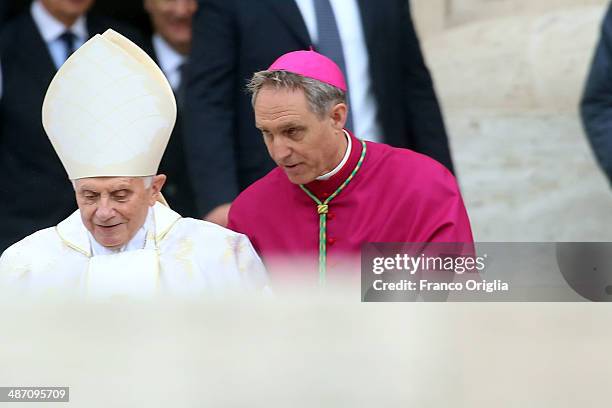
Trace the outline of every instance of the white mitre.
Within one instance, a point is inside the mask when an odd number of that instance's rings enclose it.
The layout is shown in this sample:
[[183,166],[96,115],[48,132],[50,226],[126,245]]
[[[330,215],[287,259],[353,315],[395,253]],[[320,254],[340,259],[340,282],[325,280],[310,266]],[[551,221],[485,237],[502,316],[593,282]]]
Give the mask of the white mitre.
[[42,115],[43,125],[50,140],[71,179],[108,176],[147,176],[157,174],[158,167],[176,121],[176,104],[172,90],[162,71],[148,55],[130,40],[112,30],[107,30],[104,34],[95,36],[78,49],[60,68],[50,84],[43,104]]

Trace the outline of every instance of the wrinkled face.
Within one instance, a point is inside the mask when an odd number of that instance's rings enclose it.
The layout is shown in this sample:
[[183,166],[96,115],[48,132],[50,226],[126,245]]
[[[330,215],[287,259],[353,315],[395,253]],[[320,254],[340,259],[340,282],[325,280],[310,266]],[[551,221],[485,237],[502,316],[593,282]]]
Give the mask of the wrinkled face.
[[117,249],[128,243],[145,222],[149,207],[154,205],[165,179],[165,175],[159,175],[154,178],[152,186],[146,189],[143,179],[131,177],[105,177],[87,178],[76,180],[75,188],[77,203],[81,214],[82,222],[99,244],[112,249]]
[[94,0],[41,0],[42,4],[49,12],[52,15],[66,25],[72,25],[79,17],[87,12],[94,2]]
[[342,128],[346,119],[346,104],[337,104],[323,119],[311,111],[303,90],[276,89],[264,86],[258,94],[254,106],[256,125],[262,132],[266,146],[271,157],[285,172],[291,182],[297,184],[307,184],[316,178],[330,171],[339,164],[345,152],[346,139],[342,132]]
[[155,31],[159,33],[172,47],[183,54],[187,54],[190,50],[192,34],[192,18],[198,7],[197,0],[145,0],[144,4],[145,8],[150,15]]

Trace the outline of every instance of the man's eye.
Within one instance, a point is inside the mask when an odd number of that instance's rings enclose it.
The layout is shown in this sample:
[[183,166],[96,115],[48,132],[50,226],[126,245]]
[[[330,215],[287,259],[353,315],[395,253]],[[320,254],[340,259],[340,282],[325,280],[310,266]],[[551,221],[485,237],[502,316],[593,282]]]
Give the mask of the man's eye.
[[290,128],[286,130],[286,135],[291,138],[294,139],[298,138],[299,137],[301,133],[299,128]]

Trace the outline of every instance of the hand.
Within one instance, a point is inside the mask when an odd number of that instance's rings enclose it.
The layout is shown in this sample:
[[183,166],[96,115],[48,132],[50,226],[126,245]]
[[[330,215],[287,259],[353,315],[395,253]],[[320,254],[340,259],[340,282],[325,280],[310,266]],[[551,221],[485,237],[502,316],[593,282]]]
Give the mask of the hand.
[[206,215],[203,219],[206,221],[214,223],[227,228],[228,220],[228,216],[231,203],[227,203],[219,206],[215,208]]

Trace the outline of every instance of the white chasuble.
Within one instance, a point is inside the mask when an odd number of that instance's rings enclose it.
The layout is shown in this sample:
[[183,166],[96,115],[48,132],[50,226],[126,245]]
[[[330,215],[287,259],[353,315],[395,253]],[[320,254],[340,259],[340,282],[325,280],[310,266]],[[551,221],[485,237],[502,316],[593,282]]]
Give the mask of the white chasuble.
[[41,295],[74,295],[92,298],[111,298],[115,297],[148,298],[160,294],[198,297],[204,293],[216,295],[230,291],[258,291],[267,288],[267,276],[264,266],[246,236],[204,221],[182,217],[158,202],[153,208],[153,233],[148,233],[144,247],[111,254],[93,255],[87,231],[83,225],[78,210],[55,227],[48,228],[34,233],[8,248],[0,258],[0,288],[14,292]]

